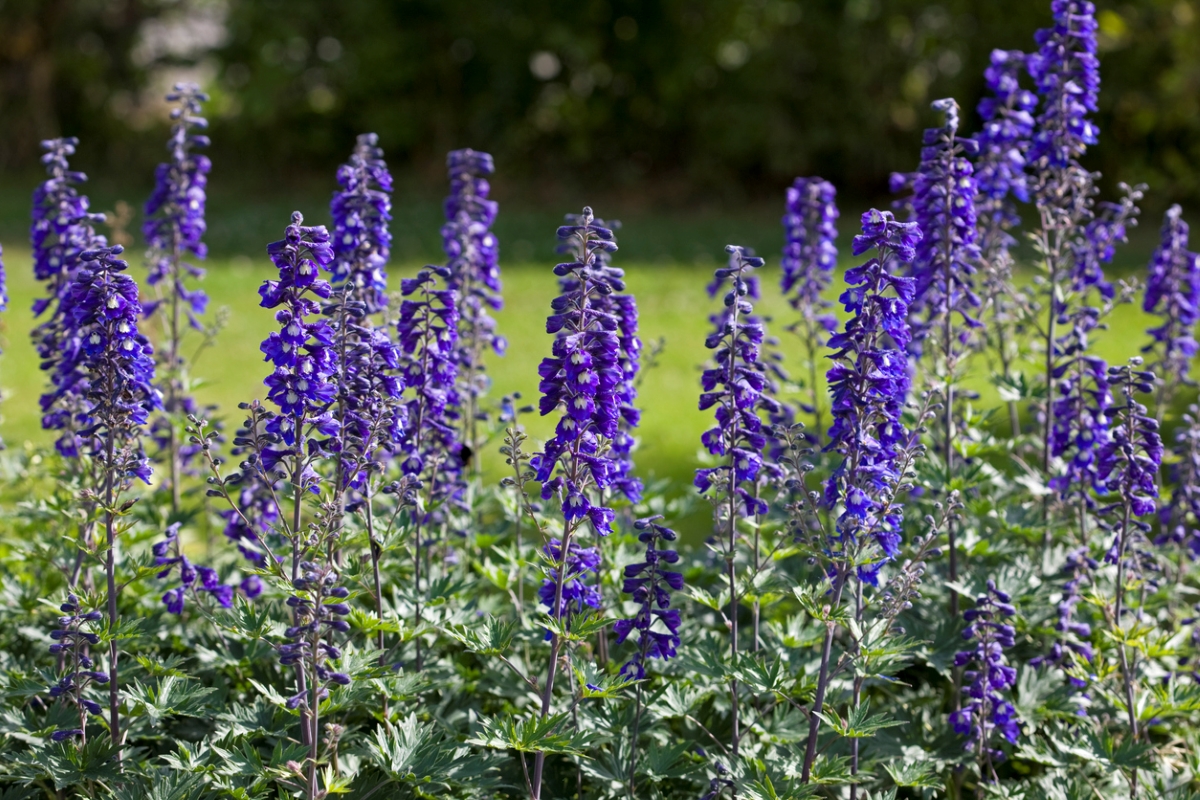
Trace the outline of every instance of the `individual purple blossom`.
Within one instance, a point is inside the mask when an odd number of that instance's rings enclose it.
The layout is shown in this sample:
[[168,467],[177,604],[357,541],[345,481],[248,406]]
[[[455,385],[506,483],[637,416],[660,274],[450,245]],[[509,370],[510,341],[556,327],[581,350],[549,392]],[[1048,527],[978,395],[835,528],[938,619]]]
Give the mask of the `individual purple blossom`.
[[[912,261],[922,234],[917,224],[897,222],[891,213],[872,210],[862,215],[862,233],[853,240],[853,253],[857,256],[875,248],[877,255],[860,266],[848,270],[844,278],[848,286],[839,299],[850,316],[843,330],[831,337],[829,344],[834,365],[826,374],[832,397],[833,421],[826,450],[837,453],[842,458],[825,484],[825,500],[829,507],[844,506],[837,523],[839,547],[845,549],[871,538],[879,549],[880,563],[897,555],[900,546],[901,506],[884,500],[901,481],[901,454],[908,437],[901,418],[910,383],[905,350],[911,340],[908,305],[914,297],[915,279],[898,274],[902,264]],[[874,581],[878,565],[859,570],[865,580]]]
[[1039,30],[1034,37],[1039,50],[1027,57],[1027,67],[1042,101],[1029,156],[1029,162],[1055,168],[1066,167],[1083,155],[1087,147],[1098,142],[1098,128],[1087,115],[1096,112],[1100,83],[1095,6],[1086,0],[1053,0],[1051,7],[1054,23],[1051,28]]
[[559,227],[558,238],[575,243],[570,251],[576,259],[556,265],[554,273],[564,280],[565,291],[551,302],[552,314],[547,318],[546,331],[555,337],[551,355],[539,364],[540,413],[544,416],[561,409],[562,415],[551,438],[531,462],[542,488],[543,500],[559,496],[565,521],[572,529],[586,518],[600,536],[609,534],[614,516],[612,509],[593,501],[592,490],[610,489],[613,473],[611,461],[601,453],[602,441],[615,439],[619,431],[621,411],[617,390],[622,377],[619,362],[620,340],[618,319],[597,300],[625,289],[622,271],[607,264],[600,254],[617,250],[613,232],[596,220],[590,208],[585,208],[576,223]]
[[965,749],[976,753],[981,770],[986,767],[992,781],[996,780],[994,763],[1006,758],[994,737],[998,734],[1011,745],[1020,737],[1021,727],[1014,707],[1007,696],[1016,683],[1017,671],[1007,664],[1004,651],[1015,646],[1015,630],[1011,624],[1001,621],[1016,614],[1010,596],[997,588],[994,581],[988,579],[986,593],[978,597],[974,607],[965,611],[962,618],[969,624],[962,634],[964,639],[976,642],[973,649],[956,653],[954,663],[956,667],[973,667],[964,672],[965,701],[961,709],[950,713],[950,724],[956,733],[967,738]]
[[1161,323],[1148,331],[1153,341],[1142,350],[1153,355],[1154,361],[1150,365],[1166,387],[1191,383],[1190,372],[1192,359],[1198,350],[1194,327],[1200,318],[1200,255],[1189,251],[1189,226],[1182,218],[1180,205],[1173,205],[1165,214],[1160,243],[1151,258],[1142,310],[1160,317]]
[[49,689],[49,696],[76,707],[78,714],[78,727],[57,729],[50,737],[53,742],[61,742],[78,737],[86,739],[86,714],[103,715],[102,706],[84,694],[90,684],[107,685],[110,681],[109,673],[97,670],[89,652],[100,643],[99,635],[84,627],[100,624],[104,614],[98,611],[83,612],[78,596],[71,592],[58,609],[63,613],[57,620],[57,627],[50,632],[51,644],[48,651],[59,659],[59,677]]
[[259,289],[262,308],[277,309],[275,317],[280,329],[270,334],[259,348],[275,369],[265,380],[268,398],[281,412],[268,423],[267,431],[278,436],[287,449],[273,449],[264,454],[263,468],[269,472],[285,457],[293,456],[298,489],[316,490],[316,475],[301,464],[308,460],[313,446],[322,444],[317,435],[331,436],[337,433],[337,424],[328,410],[336,396],[337,355],[333,348],[333,330],[327,319],[319,316],[321,310],[318,300],[327,300],[333,291],[331,285],[320,277],[320,270],[328,269],[334,255],[325,226],[306,227],[300,212],[294,212],[283,239],[268,245],[268,253],[279,272],[279,279],[265,281]]
[[639,540],[646,545],[644,559],[625,566],[622,592],[631,596],[638,609],[633,619],[620,619],[613,625],[618,644],[624,643],[636,630],[636,650],[630,659],[621,668],[620,673],[630,679],[644,679],[647,659],[668,660],[676,656],[680,641],[681,618],[678,610],[671,608],[671,591],[680,591],[683,587],[683,574],[667,568],[680,560],[677,552],[663,545],[677,539],[675,532],[659,523],[661,515],[637,520],[634,524]]
[[[959,107],[952,98],[934,101],[931,108],[944,114],[944,125],[924,131],[920,162],[912,181],[912,218],[924,236],[917,242],[911,269],[915,281],[909,316],[913,317],[912,348],[919,355],[922,341],[934,327],[941,326],[945,332],[941,346],[943,357],[952,362],[966,342],[971,330],[981,325],[973,314],[982,304],[974,289],[974,276],[981,253],[976,241],[975,197],[978,191],[969,156],[978,152],[976,141],[958,137]],[[951,321],[956,314],[960,321]]]
[[818,177],[797,177],[786,193],[785,214],[782,221],[785,232],[785,243],[783,251],[781,289],[791,306],[813,323],[831,333],[836,327],[836,317],[822,312],[831,305],[822,299],[822,294],[830,285],[837,259],[836,235],[839,213],[836,203],[836,189],[830,182]]
[[[107,245],[105,238],[95,232],[95,226],[104,222],[104,215],[89,212],[89,200],[76,188],[88,179],[85,174],[70,169],[68,158],[74,155],[78,140],[72,137],[44,141],[42,160],[50,176],[34,191],[31,233],[34,276],[45,285],[45,296],[33,302],[34,317],[41,317],[48,309],[51,313],[30,333],[43,370],[53,375],[63,361],[71,359],[81,346],[70,313],[69,293],[83,253]],[[54,392],[42,398],[42,428],[61,432],[54,446],[61,455],[71,458],[79,455],[82,444],[75,425],[78,418],[86,415],[85,384],[78,375],[73,381],[64,376],[58,379]]]
[[366,314],[378,313],[386,304],[387,281],[386,266],[389,258],[392,238],[390,234],[392,178],[374,132],[358,135],[354,149],[347,163],[339,167],[337,174],[338,191],[334,193],[330,206],[333,228],[331,236],[334,257],[330,267],[333,285],[347,286],[356,300],[362,303]]
[[201,592],[211,595],[221,607],[230,608],[233,602],[234,588],[221,582],[218,573],[210,567],[194,565],[182,551],[179,536],[180,523],[173,523],[167,528],[164,538],[153,546],[152,551],[155,558],[155,566],[163,568],[155,576],[160,580],[169,579],[173,573],[178,573],[179,586],[169,589],[161,599],[170,614],[182,615],[186,597],[189,592],[195,597]]
[[542,549],[551,566],[546,569],[546,577],[538,591],[539,599],[551,616],[560,619],[586,613],[588,609],[596,610],[601,607],[602,599],[598,585],[588,583],[588,575],[598,575],[602,557],[597,549],[584,547],[572,541],[566,556],[562,589],[557,608],[554,601],[558,592],[559,572],[558,565],[563,563],[562,542],[558,539],[553,539]]
[[488,311],[502,309],[498,238],[492,230],[499,204],[489,198],[490,188],[488,177],[495,172],[492,155],[467,148],[448,152],[447,163],[451,192],[444,202],[446,223],[441,232],[449,275],[447,286],[459,294],[458,338],[456,347],[459,373],[458,397],[466,404],[462,413],[463,441],[475,451],[480,445],[477,429],[479,400],[490,385],[483,360],[486,350],[502,355],[506,348],[506,340],[497,333],[497,324]]
[[778,471],[764,456],[768,448],[768,431],[761,414],[779,411],[779,404],[768,392],[767,366],[760,358],[766,332],[762,320],[754,315],[751,299],[757,292],[757,283],[751,271],[762,267],[765,261],[741,247],[730,245],[726,249],[730,256],[729,266],[717,270],[711,290],[728,282],[723,311],[710,317],[716,329],[705,339],[705,347],[714,351],[713,364],[701,374],[700,411],[714,409],[716,425],[702,434],[701,441],[710,454],[726,461],[718,466],[696,469],[694,484],[703,495],[716,485],[720,489],[716,501],[718,515],[723,515],[732,532],[737,516],[752,517],[768,513],[768,507],[754,489],[761,471]]

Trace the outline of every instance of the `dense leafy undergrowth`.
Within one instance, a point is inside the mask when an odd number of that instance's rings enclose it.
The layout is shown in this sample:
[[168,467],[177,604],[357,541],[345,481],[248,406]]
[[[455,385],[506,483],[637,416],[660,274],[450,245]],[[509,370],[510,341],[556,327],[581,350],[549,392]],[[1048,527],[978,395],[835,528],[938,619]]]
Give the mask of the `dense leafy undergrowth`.
[[[543,342],[505,342],[489,312],[502,303],[488,154],[451,152],[444,263],[388,282],[390,178],[375,136],[360,136],[331,202],[332,232],[295,215],[268,253],[279,274],[259,291],[279,326],[263,343],[266,397],[229,410],[198,407],[192,365],[221,335],[189,261],[204,258],[206,141],[199,88],[178,86],[170,153],[144,211],[148,274],[140,288],[88,209],[70,138],[45,143],[48,178],[34,195],[33,267],[45,290],[33,339],[49,382],[40,407],[55,448],[10,450],[3,459],[0,797],[9,798],[526,797],[749,798],[853,797],[1190,798],[1197,794],[1196,557],[1200,552],[1200,414],[1185,412],[1200,304],[1200,267],[1178,207],[1169,212],[1145,282],[1111,284],[1103,270],[1136,218],[1141,186],[1103,203],[1078,160],[1097,135],[1089,120],[1099,86],[1092,4],[1053,0],[1054,26],[1038,33],[1036,53],[994,52],[979,135],[960,137],[958,104],[938,100],[945,124],[926,132],[917,172],[895,175],[904,220],[875,209],[862,215],[838,322],[823,296],[837,263],[835,189],[820,178],[797,178],[787,197],[781,286],[756,277],[765,260],[735,245],[709,288],[714,301],[698,406],[714,418],[689,496],[641,481],[637,467],[638,391],[657,354],[638,340],[638,309],[617,264],[616,230],[585,208],[556,232],[563,252]],[[1161,321],[1145,335],[1144,357],[1110,367],[1088,349],[1112,308],[1136,300]],[[544,347],[537,398],[489,397],[484,352]],[[1018,288],[1011,281],[1019,202],[1035,204],[1039,281]],[[679,548],[671,523],[708,503],[713,533],[702,548]],[[966,370],[990,369],[1002,405],[980,409],[961,382]],[[779,290],[793,312],[768,332],[754,302]],[[557,422],[546,442],[531,441],[522,422],[539,413]],[[507,464],[500,484],[480,478],[489,459]]]

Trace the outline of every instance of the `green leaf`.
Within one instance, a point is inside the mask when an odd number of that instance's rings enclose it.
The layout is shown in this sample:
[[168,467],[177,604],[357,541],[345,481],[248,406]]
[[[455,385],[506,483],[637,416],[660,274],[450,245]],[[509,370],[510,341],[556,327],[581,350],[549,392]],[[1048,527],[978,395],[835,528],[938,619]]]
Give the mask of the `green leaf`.
[[196,717],[205,716],[209,711],[204,699],[217,692],[215,688],[201,686],[198,681],[190,679],[182,679],[174,675],[168,675],[155,685],[146,685],[137,680],[126,692],[135,715],[139,713],[148,717],[152,723],[157,724],[164,716],[183,716]]
[[933,765],[927,762],[907,760],[903,761],[883,761],[883,768],[895,784],[900,787],[923,788],[937,788],[943,785]]
[[569,715],[557,714],[541,718],[530,718],[518,720],[508,716],[497,719],[480,719],[480,734],[466,741],[469,744],[502,750],[513,750],[526,753],[551,753],[587,757],[585,749],[595,739],[594,735],[570,731]]
[[516,630],[516,623],[503,621],[489,615],[482,627],[450,626],[444,629],[445,633],[463,645],[468,651],[487,656],[508,655]]

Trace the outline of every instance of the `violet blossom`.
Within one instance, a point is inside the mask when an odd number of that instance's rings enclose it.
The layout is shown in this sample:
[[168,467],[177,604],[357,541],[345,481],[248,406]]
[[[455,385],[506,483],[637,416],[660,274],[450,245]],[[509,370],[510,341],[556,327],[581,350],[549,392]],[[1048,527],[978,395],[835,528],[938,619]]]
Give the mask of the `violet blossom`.
[[[1198,349],[1194,328],[1200,319],[1200,256],[1188,250],[1189,226],[1182,218],[1180,205],[1174,205],[1165,213],[1160,242],[1151,259],[1142,310],[1160,318],[1162,323],[1148,330],[1153,341],[1143,348],[1143,352],[1151,353],[1154,360],[1150,365],[1166,387],[1191,383],[1190,372],[1192,360]],[[1164,387],[1163,399],[1170,395]]]
[[671,591],[681,591],[683,587],[683,575],[668,568],[679,561],[678,553],[665,545],[677,539],[675,532],[659,523],[661,515],[637,520],[634,524],[639,540],[646,545],[644,560],[625,566],[622,592],[629,595],[638,608],[633,619],[619,619],[613,627],[619,645],[636,632],[636,650],[630,659],[621,668],[620,673],[631,679],[644,679],[647,659],[668,660],[676,656],[680,641],[681,618],[678,610],[671,608]]

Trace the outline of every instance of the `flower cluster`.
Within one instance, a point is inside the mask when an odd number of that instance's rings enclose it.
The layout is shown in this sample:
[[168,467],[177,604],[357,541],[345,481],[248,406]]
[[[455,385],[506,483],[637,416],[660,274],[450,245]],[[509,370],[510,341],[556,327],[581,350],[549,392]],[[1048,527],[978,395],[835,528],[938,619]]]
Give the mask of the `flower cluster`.
[[1099,485],[1096,456],[1099,449],[1108,439],[1108,412],[1112,401],[1108,378],[1108,364],[1102,359],[1088,353],[1090,332],[1099,325],[1099,310],[1089,307],[1080,307],[1057,321],[1069,330],[1064,336],[1058,338],[1054,345],[1055,368],[1054,373],[1056,395],[1052,400],[1052,423],[1050,433],[1050,452],[1053,457],[1066,460],[1064,470],[1051,478],[1049,484],[1061,500],[1078,500],[1088,509],[1094,508],[1093,490]]
[[712,289],[729,281],[729,289],[724,297],[725,310],[711,317],[716,329],[705,340],[705,347],[714,351],[713,364],[701,374],[700,411],[714,408],[716,425],[701,435],[702,443],[712,455],[728,459],[728,463],[696,470],[694,485],[704,494],[716,484],[722,488],[722,498],[728,497],[730,524],[734,515],[750,517],[767,513],[767,503],[741,484],[754,484],[763,469],[774,472],[777,468],[762,458],[768,443],[767,429],[759,412],[773,414],[779,410],[779,404],[768,392],[768,367],[760,358],[765,335],[762,320],[754,316],[751,299],[757,289],[751,271],[764,266],[764,259],[750,255],[744,248],[731,245],[726,248],[731,257],[729,266],[716,270]]
[[[326,566],[303,561],[299,563],[299,574],[293,582],[294,593],[286,600],[294,615],[293,624],[287,628],[284,635],[288,642],[278,647],[280,665],[285,666],[301,666],[309,683],[285,701],[289,709],[306,708],[314,712],[319,701],[327,698],[331,685],[347,685],[352,681],[349,675],[329,669],[327,661],[341,657],[341,650],[331,642],[333,633],[348,633],[351,625],[342,618],[350,613],[350,606],[345,601],[349,596],[349,590],[339,585],[337,572]],[[310,724],[315,725],[317,717],[313,713],[308,719]],[[310,731],[309,736],[315,736],[317,731]]]
[[1093,580],[1093,575],[1099,564],[1089,553],[1089,547],[1082,546],[1069,552],[1062,572],[1065,577],[1056,609],[1058,616],[1053,627],[1057,635],[1048,652],[1029,660],[1030,667],[1051,666],[1059,668],[1066,676],[1072,687],[1079,692],[1077,696],[1081,704],[1075,713],[1080,716],[1087,716],[1086,702],[1091,697],[1082,691],[1095,676],[1086,671],[1095,655],[1089,641],[1093,630],[1090,624],[1077,618],[1076,611],[1086,585]]
[[1004,759],[1004,752],[993,745],[993,734],[998,732],[1009,744],[1016,742],[1022,730],[1015,709],[1004,694],[1016,685],[1017,671],[1006,663],[1004,651],[1015,646],[1015,628],[1002,620],[1015,614],[1010,595],[996,588],[994,581],[988,580],[986,593],[978,597],[974,608],[966,610],[963,615],[968,624],[962,638],[976,642],[972,650],[957,652],[954,662],[956,667],[974,666],[964,673],[967,700],[961,709],[950,714],[950,722],[955,732],[967,738],[966,750],[975,750],[980,760],[990,763]]
[[1142,198],[1144,186],[1131,187],[1120,184],[1123,195],[1119,202],[1099,202],[1097,212],[1093,214],[1081,233],[1077,233],[1071,245],[1072,263],[1070,273],[1072,291],[1082,292],[1094,287],[1106,300],[1114,297],[1114,289],[1103,273],[1103,265],[1111,262],[1118,244],[1127,241],[1127,228],[1136,226],[1139,209],[1135,203]]
[[83,612],[77,595],[71,593],[58,609],[64,614],[57,619],[58,627],[51,631],[49,652],[59,658],[61,676],[49,690],[50,697],[72,703],[79,713],[78,727],[58,729],[51,736],[52,741],[61,742],[77,737],[85,737],[86,714],[102,715],[103,711],[100,705],[84,695],[85,688],[92,683],[104,685],[110,682],[110,674],[95,669],[95,665],[88,653],[100,640],[98,634],[83,629],[85,624],[99,623],[104,616],[98,611]]
[[[106,245],[106,240],[95,232],[95,226],[104,222],[104,215],[90,213],[88,197],[79,193],[77,186],[88,179],[83,173],[71,170],[67,159],[75,153],[78,140],[72,137],[43,141],[42,148],[46,151],[42,158],[49,176],[34,192],[31,237],[35,278],[46,284],[46,296],[33,302],[34,317],[41,317],[49,308],[52,314],[35,328],[31,335],[43,369],[53,375],[80,346],[70,313],[69,293],[83,253]],[[42,428],[62,431],[55,445],[59,453],[68,457],[79,456],[81,444],[76,423],[78,418],[86,416],[85,384],[79,380],[67,381],[65,377],[58,380],[53,393],[42,398]]]
[[617,250],[612,231],[595,219],[590,208],[585,208],[576,223],[558,228],[558,239],[572,242],[576,260],[556,265],[555,274],[564,279],[564,292],[551,302],[552,314],[547,318],[546,331],[555,336],[551,355],[539,364],[539,411],[544,417],[561,407],[564,411],[550,440],[531,463],[542,486],[543,500],[559,494],[565,519],[569,525],[586,517],[600,536],[608,533],[614,516],[612,509],[591,501],[590,489],[606,490],[611,485],[612,465],[602,452],[602,440],[612,441],[618,435],[621,404],[617,392],[620,380],[618,320],[596,300],[625,289],[622,271],[608,265],[600,254]]
[[559,576],[558,565],[564,564],[561,539],[553,539],[543,547],[543,553],[552,566],[547,567],[546,576],[538,592],[540,600],[553,618],[568,618],[574,615],[585,613],[587,609],[595,610],[601,608],[602,598],[598,586],[587,583],[587,576],[599,574],[601,557],[597,549],[584,547],[574,542],[570,543],[566,556],[563,574],[561,594],[556,608],[555,598],[558,591]]
[[[208,157],[192,152],[196,148],[207,147],[210,143],[209,136],[199,132],[207,129],[208,122],[201,114],[202,104],[210,98],[194,84],[180,83],[166,97],[166,102],[179,104],[170,113],[173,124],[169,141],[170,161],[158,165],[155,174],[155,187],[145,206],[143,233],[149,249],[149,284],[154,287],[165,282],[163,299],[146,305],[145,313],[150,316],[165,302],[173,357],[178,357],[179,313],[182,307],[193,327],[201,327],[196,315],[204,313],[208,299],[203,290],[187,288],[185,277],[203,278],[204,270],[180,261],[187,253],[200,260],[206,257],[208,247],[201,241],[206,229],[205,213],[207,176],[212,167]],[[167,364],[173,370],[177,364]]]
[[804,319],[830,333],[836,328],[836,320],[832,315],[819,313],[830,305],[820,297],[830,284],[837,257],[836,236],[839,213],[836,203],[836,190],[830,182],[818,177],[799,177],[788,189],[786,195],[786,210],[782,222],[785,232],[782,266],[781,289],[794,309],[802,312]]
[[920,163],[913,180],[912,217],[924,235],[917,243],[911,269],[915,282],[913,299],[910,303],[910,316],[914,317],[912,341],[916,350],[933,325],[942,324],[947,332],[947,340],[942,342],[945,358],[953,360],[955,343],[948,334],[954,325],[949,319],[957,313],[964,324],[955,338],[960,347],[965,345],[970,330],[981,324],[971,315],[982,303],[974,291],[974,276],[981,253],[976,241],[975,197],[978,191],[971,163],[966,156],[975,154],[978,148],[975,140],[958,138],[959,108],[954,99],[941,99],[932,104],[933,110],[945,113],[944,125],[925,130]]
[[[163,568],[156,576],[159,580],[168,579],[173,572],[178,571],[179,586],[168,590],[161,598],[169,613],[178,615],[182,614],[187,594],[191,592],[194,598],[198,592],[208,593],[224,608],[232,607],[234,592],[233,587],[222,583],[216,571],[210,567],[194,565],[182,551],[179,539],[180,523],[174,523],[166,529],[165,538],[153,546],[152,551],[155,558],[155,565]],[[243,588],[247,589],[248,596],[261,592],[261,585],[255,582],[244,583]]]
[[341,189],[334,193],[330,206],[333,224],[332,243],[334,257],[330,267],[333,283],[338,286],[346,285],[357,301],[363,304],[367,314],[376,313],[386,305],[387,279],[385,268],[390,254],[391,236],[390,232],[392,179],[375,133],[359,134],[350,159],[338,169],[336,179]]
[[1193,405],[1183,416],[1183,423],[1176,432],[1172,459],[1168,472],[1171,491],[1169,500],[1160,511],[1160,534],[1155,540],[1155,544],[1162,546],[1169,543],[1186,547],[1191,559],[1200,558],[1200,407]]
[[991,52],[989,65],[984,74],[985,82],[992,95],[982,99],[976,109],[983,122],[981,132],[975,137],[979,150],[976,162],[975,177],[980,193],[977,208],[980,218],[987,221],[1002,220],[1007,224],[1018,223],[1011,201],[1003,204],[997,202],[1011,198],[1028,203],[1029,195],[1025,170],[1026,154],[1034,126],[1033,112],[1038,101],[1033,92],[1020,87],[1020,74],[1025,69],[1027,56],[1021,51],[996,49]]
[[[315,431],[328,436],[336,433],[336,422],[328,410],[336,395],[334,380],[337,369],[332,327],[324,317],[312,320],[321,310],[316,298],[327,300],[332,292],[331,284],[319,277],[320,270],[328,268],[334,257],[329,235],[324,226],[306,227],[300,212],[294,212],[283,239],[268,245],[268,253],[279,272],[279,279],[265,281],[259,289],[261,307],[278,310],[274,316],[281,329],[270,334],[260,348],[275,370],[263,381],[268,389],[267,397],[280,408],[280,414],[270,421],[267,430],[277,435],[300,456],[308,446],[306,439]],[[275,449],[266,451],[263,467],[269,472],[289,451]],[[315,473],[303,477],[306,488],[315,488]]]
[[[449,275],[447,285],[459,294],[459,314],[457,352],[459,375],[459,397],[468,403],[463,420],[465,433],[474,430],[478,398],[486,392],[489,384],[482,359],[486,349],[502,354],[506,347],[505,339],[496,332],[496,323],[488,311],[502,308],[498,241],[492,229],[499,205],[489,198],[490,186],[487,176],[494,173],[494,163],[490,154],[469,149],[450,151],[447,158],[451,194],[444,202],[446,222],[441,231]],[[478,445],[477,437],[464,435],[464,441],[473,447]]]
[[1189,251],[1189,226],[1182,218],[1180,205],[1173,205],[1166,213],[1161,234],[1161,241],[1150,262],[1142,310],[1160,317],[1162,323],[1148,331],[1153,341],[1142,350],[1154,353],[1153,369],[1168,386],[1190,382],[1189,371],[1198,347],[1195,337],[1195,327],[1200,318],[1200,255]]
[[680,591],[683,587],[683,574],[666,568],[678,562],[679,556],[675,550],[668,549],[662,545],[676,540],[675,532],[659,523],[661,515],[637,520],[634,524],[639,540],[646,545],[644,560],[625,566],[622,592],[631,596],[638,609],[633,619],[620,619],[613,625],[618,644],[625,642],[633,632],[637,632],[637,649],[631,658],[621,668],[621,674],[631,679],[645,678],[645,666],[647,659],[667,660],[675,656],[680,643],[681,618],[678,610],[672,609],[670,591]]
[[453,290],[437,287],[438,279],[449,282],[449,271],[441,267],[426,267],[414,277],[402,280],[401,291],[404,298],[396,325],[404,383],[411,391],[402,411],[407,425],[400,451],[402,473],[426,481],[425,490],[433,505],[458,502],[463,491],[461,445],[454,425],[458,403],[456,349],[458,316],[457,295]]
[[79,411],[73,421],[81,436],[90,437],[93,456],[115,470],[118,481],[135,477],[149,483],[150,467],[142,449],[139,432],[150,412],[161,408],[161,397],[154,385],[154,363],[152,347],[137,328],[142,312],[137,284],[124,272],[129,265],[118,257],[124,249],[119,245],[81,252],[81,261],[66,298],[70,309],[69,326],[76,332],[72,348],[63,353],[52,376],[54,390],[42,398],[43,409],[50,409],[65,398],[76,394],[87,399],[86,411]]
[[[838,453],[842,459],[826,483],[825,498],[829,508],[843,502],[844,508],[837,522],[841,547],[861,542],[864,535],[873,538],[886,560],[896,556],[900,541],[900,506],[882,501],[883,494],[895,489],[902,476],[900,458],[907,436],[901,417],[910,383],[905,350],[911,340],[908,307],[914,296],[914,279],[896,274],[902,263],[911,262],[922,233],[915,223],[898,223],[890,212],[870,211],[862,215],[862,233],[853,240],[853,254],[860,255],[875,248],[877,255],[860,266],[848,270],[845,277],[848,287],[839,298],[850,316],[843,330],[831,337],[829,344],[835,364],[826,374],[832,397],[833,421],[826,450]],[[860,570],[866,579],[875,580],[871,570]]]
[[333,221],[333,243],[332,282],[336,285],[334,302],[325,310],[334,328],[334,349],[338,354],[337,417],[341,431],[338,491],[362,488],[382,449],[395,449],[402,440],[405,418],[399,402],[405,384],[399,373],[400,352],[385,332],[372,325],[371,316],[386,306],[387,275],[386,268],[391,238],[389,229],[392,181],[375,134],[360,134],[349,162],[338,169],[337,180],[342,189],[334,194],[330,208]]
[[1053,28],[1038,30],[1034,38],[1040,49],[1027,57],[1028,70],[1042,99],[1041,111],[1037,118],[1037,129],[1033,137],[1029,160],[1040,168],[1064,168],[1082,156],[1088,146],[1098,142],[1098,130],[1087,114],[1096,112],[1100,84],[1095,6],[1087,0],[1053,0],[1051,7],[1054,20]]
[[[1109,382],[1115,393],[1119,392],[1120,402],[1113,405],[1108,412],[1111,435],[1098,454],[1098,467],[1100,484],[1118,498],[1118,504],[1128,508],[1132,515],[1139,517],[1154,513],[1158,496],[1157,477],[1161,464],[1163,451],[1158,422],[1147,414],[1145,407],[1135,399],[1136,392],[1149,393],[1153,391],[1154,373],[1138,369],[1142,359],[1134,358],[1126,365],[1109,368]],[[1141,522],[1136,524],[1148,530]]]

